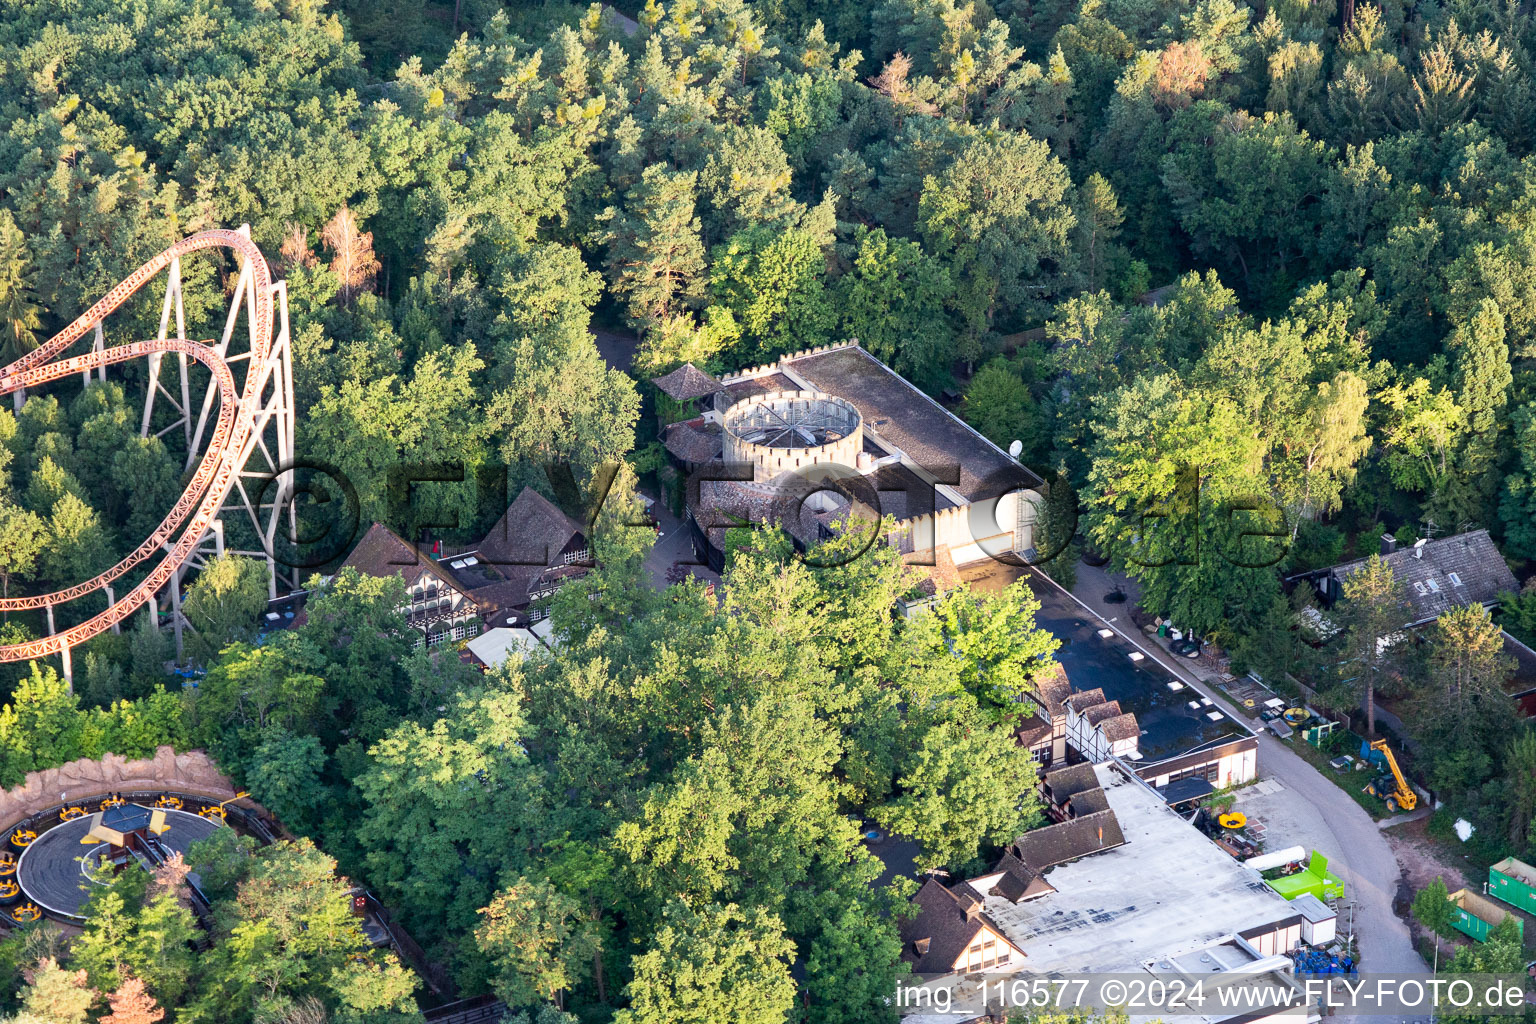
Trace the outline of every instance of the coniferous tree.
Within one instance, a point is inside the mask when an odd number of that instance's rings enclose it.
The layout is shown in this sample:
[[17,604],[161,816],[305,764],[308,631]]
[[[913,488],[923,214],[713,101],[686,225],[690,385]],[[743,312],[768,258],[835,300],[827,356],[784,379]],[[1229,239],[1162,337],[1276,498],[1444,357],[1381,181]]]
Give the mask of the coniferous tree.
[[1342,600],[1333,613],[1343,633],[1341,653],[1346,660],[1340,670],[1351,676],[1365,717],[1366,736],[1375,737],[1375,694],[1403,656],[1408,613],[1401,583],[1397,581],[1391,567],[1378,556],[1372,556],[1362,567],[1343,581]]
[[[8,365],[38,346],[36,332],[41,325],[40,309],[33,301],[32,275],[24,237],[9,210],[0,210],[0,365]],[[26,389],[19,388],[13,392],[14,407],[19,412],[26,399]]]
[[699,235],[700,221],[695,215],[696,174],[670,171],[659,164],[646,168],[641,182],[627,193],[624,212],[616,216],[609,229],[607,262],[614,292],[626,299],[631,323],[645,329],[666,320],[681,305],[693,305],[702,296],[703,248]]

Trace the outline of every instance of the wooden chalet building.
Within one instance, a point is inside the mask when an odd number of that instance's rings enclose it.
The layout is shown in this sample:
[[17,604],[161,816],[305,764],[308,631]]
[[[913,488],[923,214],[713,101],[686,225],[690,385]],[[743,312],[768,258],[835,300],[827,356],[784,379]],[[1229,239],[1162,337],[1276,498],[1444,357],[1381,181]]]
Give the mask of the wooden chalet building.
[[342,565],[373,577],[399,576],[405,584],[408,601],[400,610],[421,635],[420,644],[433,645],[464,640],[494,628],[531,626],[548,615],[538,602],[554,593],[565,581],[585,574],[590,566],[590,547],[583,527],[536,491],[526,487],[474,549],[439,555],[423,550],[380,523],[373,524]]

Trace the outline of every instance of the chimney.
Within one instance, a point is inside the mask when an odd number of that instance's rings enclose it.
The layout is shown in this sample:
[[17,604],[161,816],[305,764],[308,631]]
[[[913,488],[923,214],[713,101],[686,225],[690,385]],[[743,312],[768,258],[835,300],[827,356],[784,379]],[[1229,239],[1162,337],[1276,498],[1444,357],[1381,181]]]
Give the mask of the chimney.
[[1383,533],[1380,538],[1380,555],[1385,556],[1389,555],[1397,551],[1398,543],[1396,537],[1389,533]]
[[931,945],[931,938],[926,937],[915,940],[914,945],[915,952],[920,955],[924,955],[928,953]]
[[1414,545],[1414,557],[1417,559],[1422,559],[1422,553],[1427,539],[1418,539]]

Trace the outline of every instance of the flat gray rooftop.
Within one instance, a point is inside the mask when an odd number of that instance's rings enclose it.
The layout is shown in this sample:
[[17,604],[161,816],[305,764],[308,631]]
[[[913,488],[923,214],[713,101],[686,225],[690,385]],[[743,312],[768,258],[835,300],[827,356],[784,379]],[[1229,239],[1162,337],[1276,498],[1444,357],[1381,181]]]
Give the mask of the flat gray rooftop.
[[1018,486],[1038,487],[1041,480],[950,412],[860,347],[850,346],[783,359],[778,367],[807,381],[814,389],[846,399],[860,411],[865,429],[897,447],[916,464],[937,472],[941,467],[958,468],[959,480],[952,486],[969,501],[974,502],[1008,492]]
[[1219,849],[1154,794],[1109,765],[1095,767],[1104,792],[1126,838],[1126,845],[1048,870],[1043,877],[1058,891],[1018,905],[998,897],[988,897],[984,910],[1025,953],[1024,970],[1034,973],[1094,971],[1140,973],[1152,962],[1176,958],[1207,947],[1235,933],[1292,916],[1296,911],[1252,873]]

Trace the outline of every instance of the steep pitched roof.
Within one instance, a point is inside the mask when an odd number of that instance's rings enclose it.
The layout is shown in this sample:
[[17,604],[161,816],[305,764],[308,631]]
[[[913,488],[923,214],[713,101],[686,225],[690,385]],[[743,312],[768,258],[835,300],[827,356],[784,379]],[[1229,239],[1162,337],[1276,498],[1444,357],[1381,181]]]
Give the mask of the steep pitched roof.
[[1084,719],[1091,725],[1098,725],[1108,720],[1121,716],[1123,712],[1117,699],[1086,708],[1083,712]]
[[481,616],[486,622],[496,626],[508,625],[512,619],[521,620],[528,607],[544,589],[556,586],[569,579],[585,575],[590,569],[584,565],[563,565],[551,567],[519,565],[499,566],[496,580],[469,591],[468,596],[475,604]]
[[525,565],[549,566],[573,538],[583,535],[583,527],[531,487],[525,487],[481,542],[478,549],[480,560],[494,566],[504,575],[510,575]]
[[1012,854],[1006,852],[994,867],[994,871],[999,871],[1004,874],[991,888],[988,895],[995,894],[1016,903],[1057,891],[1042,876]]
[[462,592],[466,589],[435,560],[382,524],[373,523],[341,566],[354,568],[361,574],[378,578],[393,576],[418,578],[422,570],[428,572],[453,589]]
[[952,970],[955,963],[983,927],[990,928],[1006,943],[1000,928],[981,910],[981,899],[964,884],[953,891],[930,877],[911,899],[919,907],[917,915],[901,923],[902,957],[913,965],[914,973],[946,974]]
[[707,422],[700,417],[692,420],[676,422],[667,426],[662,434],[663,444],[672,455],[681,461],[696,464],[709,462],[720,455],[722,443],[720,425]]
[[714,377],[690,363],[686,363],[669,373],[652,379],[651,383],[674,400],[683,402],[713,394],[724,389],[723,385]]
[[1106,699],[1103,689],[1098,687],[1071,693],[1064,701],[1065,705],[1082,714],[1087,709],[1106,703]]
[[1052,724],[1037,714],[1033,714],[1015,723],[1014,734],[1016,742],[1021,745],[1029,747],[1051,736],[1053,729]]
[[948,544],[938,544],[931,551],[931,564],[921,564],[930,559],[930,552],[912,552],[903,556],[903,562],[913,569],[918,578],[917,587],[926,596],[940,596],[960,585],[961,579]]
[[1108,803],[1102,789],[1093,765],[1086,762],[1054,770],[1045,774],[1042,780],[1042,787],[1052,803],[1069,809],[1073,817],[1082,817],[1108,810]]
[[1133,713],[1123,713],[1107,719],[1097,724],[1099,729],[1107,740],[1114,742],[1138,738],[1141,733],[1138,720]]
[[[1445,612],[1472,603],[1488,604],[1495,601],[1501,591],[1518,589],[1516,580],[1485,528],[1425,542],[1421,548],[1405,547],[1381,556],[1402,586],[1412,614],[1411,624],[1418,624],[1438,617]],[[1359,559],[1330,568],[1327,573],[1341,583],[1365,566],[1367,559]]]
[[1073,795],[1067,802],[1073,817],[1085,817],[1089,815],[1109,810],[1107,796],[1101,788],[1097,788]]
[[1042,872],[1051,867],[1092,854],[1124,845],[1125,838],[1113,811],[1108,809],[1027,832],[1013,843],[1008,849],[1033,871]]
[[1053,675],[1036,682],[1036,694],[1039,703],[1049,715],[1054,716],[1062,713],[1066,700],[1073,695],[1072,688],[1061,665],[1056,662]]
[[1092,764],[1085,762],[1049,771],[1043,776],[1042,785],[1052,802],[1062,805],[1078,794],[1101,788],[1097,775]]

